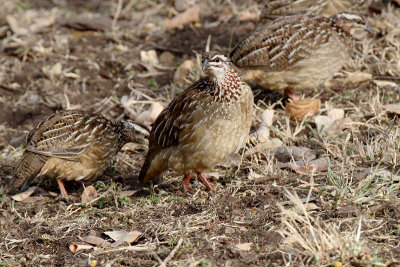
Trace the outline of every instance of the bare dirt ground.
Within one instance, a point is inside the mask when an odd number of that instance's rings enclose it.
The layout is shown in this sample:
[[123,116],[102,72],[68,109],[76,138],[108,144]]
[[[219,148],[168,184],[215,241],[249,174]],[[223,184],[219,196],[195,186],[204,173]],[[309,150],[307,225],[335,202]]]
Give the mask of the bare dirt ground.
[[[0,16],[0,266],[50,266],[158,266],[164,261],[170,266],[292,266],[311,265],[334,266],[394,266],[400,264],[400,211],[399,198],[400,144],[399,117],[384,105],[400,102],[400,7],[394,2],[376,2],[367,17],[372,32],[357,42],[354,58],[326,87],[307,92],[304,96],[321,99],[323,105],[318,114],[324,116],[334,109],[344,110],[344,115],[337,128],[325,135],[314,117],[298,122],[290,121],[282,108],[280,97],[256,90],[257,117],[253,130],[258,128],[263,110],[275,108],[270,137],[286,146],[306,147],[317,158],[326,160],[328,167],[314,172],[291,170],[285,160],[265,151],[240,158],[218,168],[219,177],[211,180],[215,191],[207,193],[201,183],[195,182],[193,191],[185,195],[181,191],[181,178],[167,173],[158,184],[142,188],[135,181],[147,148],[139,144],[129,144],[122,149],[112,167],[94,185],[100,197],[88,204],[81,204],[82,185],[65,183],[72,197],[69,202],[59,198],[55,180],[44,181],[33,195],[20,202],[9,198],[17,192],[8,192],[7,186],[13,170],[23,152],[24,139],[28,131],[45,116],[61,109],[78,109],[99,112],[111,119],[135,119],[155,102],[165,105],[199,76],[197,60],[179,82],[173,77],[180,63],[196,58],[195,52],[203,53],[209,36],[211,48],[227,52],[254,27],[263,4],[259,1],[149,1],[99,1],[1,0]],[[143,234],[138,240],[118,246],[97,244],[74,253],[69,249],[72,244],[90,245],[80,239],[92,235],[114,244],[105,231],[138,231]],[[196,5],[200,8],[200,19],[173,29],[165,29],[165,21]],[[156,50],[158,62],[152,57],[146,62],[142,51]]]

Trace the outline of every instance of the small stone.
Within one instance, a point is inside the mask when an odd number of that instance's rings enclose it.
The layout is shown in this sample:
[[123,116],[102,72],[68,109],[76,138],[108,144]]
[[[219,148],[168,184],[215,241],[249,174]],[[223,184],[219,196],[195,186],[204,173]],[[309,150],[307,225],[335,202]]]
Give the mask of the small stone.
[[174,55],[170,52],[166,51],[162,53],[159,58],[159,62],[163,65],[168,66],[172,66],[176,64],[176,60]]

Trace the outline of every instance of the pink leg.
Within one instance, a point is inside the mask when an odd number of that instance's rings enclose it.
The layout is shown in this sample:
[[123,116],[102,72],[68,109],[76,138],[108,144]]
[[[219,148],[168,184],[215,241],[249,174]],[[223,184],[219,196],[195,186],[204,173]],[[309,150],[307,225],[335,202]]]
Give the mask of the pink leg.
[[186,174],[183,181],[183,193],[186,193],[188,189],[189,191],[193,189],[192,188],[190,185],[190,179],[191,179],[190,175]]
[[200,173],[197,173],[206,187],[209,191],[212,191],[212,188],[210,184],[206,178],[205,177],[203,173],[199,172]]
[[300,98],[299,96],[295,94],[290,90],[289,89],[285,89],[284,92],[285,95],[294,100],[299,100]]
[[61,196],[65,198],[68,198],[68,194],[66,190],[65,189],[63,182],[60,178],[58,178],[56,179],[60,190]]

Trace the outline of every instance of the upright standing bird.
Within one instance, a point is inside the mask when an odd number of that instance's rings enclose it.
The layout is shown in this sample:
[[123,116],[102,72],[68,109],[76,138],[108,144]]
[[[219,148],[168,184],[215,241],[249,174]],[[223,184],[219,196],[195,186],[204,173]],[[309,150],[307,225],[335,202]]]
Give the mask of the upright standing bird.
[[267,3],[261,13],[259,23],[262,24],[273,20],[283,16],[292,15],[307,14],[322,15],[326,17],[330,17],[339,13],[346,12],[350,12],[358,14],[365,14],[372,1],[373,0],[272,0]]
[[351,59],[351,53],[353,49],[353,41],[349,30],[357,24],[363,23],[363,19],[357,15],[345,13],[341,13],[328,18],[318,15],[296,15],[283,17],[261,26],[238,44],[230,54],[233,63],[243,72],[242,77],[246,82],[274,90],[283,91],[289,96],[292,90],[301,91],[316,87],[332,77],[345,63]]
[[125,143],[137,141],[149,134],[147,130],[136,124],[126,121],[115,122],[107,119],[99,114],[87,113],[80,111],[61,111],[47,117],[42,121],[31,131],[27,137],[27,146],[24,152],[21,160],[15,170],[12,185],[14,189],[22,186],[23,190],[35,177],[46,176],[52,176],[57,180],[62,196],[66,197],[68,196],[63,184],[63,180],[71,180],[82,181],[95,179],[101,175]]
[[212,51],[204,54],[202,60],[202,68],[205,76],[194,83],[170,103],[157,118],[152,128],[149,139],[149,150],[139,176],[140,181],[149,182],[166,170],[171,169],[180,175],[184,175],[183,192],[190,188],[190,177],[197,174],[210,191],[212,188],[202,172],[210,171],[218,164],[222,162],[230,155],[238,151],[246,142],[249,132],[253,115],[253,95],[250,87],[243,82],[226,57],[218,52]]

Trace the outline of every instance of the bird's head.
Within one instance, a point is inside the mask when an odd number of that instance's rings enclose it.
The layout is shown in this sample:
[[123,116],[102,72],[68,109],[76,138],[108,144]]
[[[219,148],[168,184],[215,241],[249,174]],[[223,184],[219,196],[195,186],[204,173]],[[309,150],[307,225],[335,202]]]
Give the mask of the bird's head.
[[340,28],[346,33],[350,35],[351,35],[353,29],[357,29],[362,28],[368,31],[368,27],[367,29],[365,25],[365,20],[360,16],[355,14],[349,13],[339,13],[331,17],[331,21],[332,19],[336,25]]
[[218,80],[222,80],[226,75],[227,73],[232,71],[231,63],[230,62],[227,57],[222,54],[222,53],[215,51],[211,51],[204,53],[202,56],[202,69],[205,74],[212,79]]
[[121,143],[121,145],[123,145],[130,142],[135,143],[146,143],[147,138],[149,135],[149,131],[143,126],[133,122],[126,120],[122,120],[118,122],[117,122],[116,126],[117,132],[120,137]]

